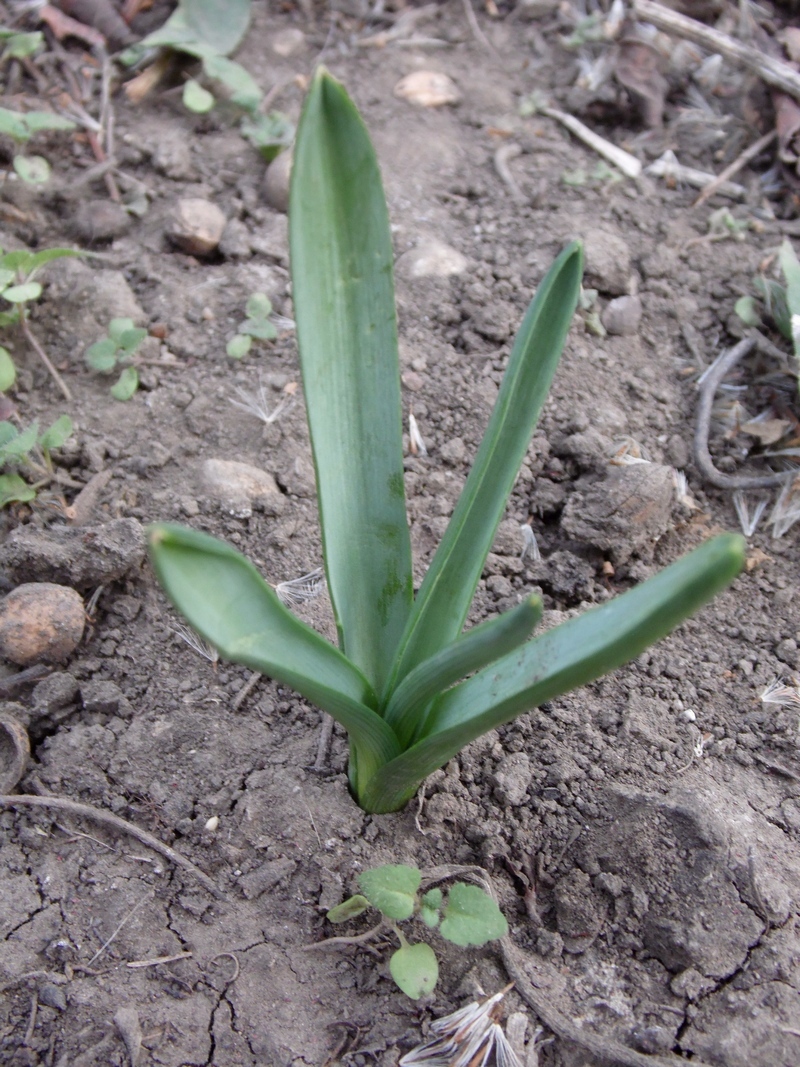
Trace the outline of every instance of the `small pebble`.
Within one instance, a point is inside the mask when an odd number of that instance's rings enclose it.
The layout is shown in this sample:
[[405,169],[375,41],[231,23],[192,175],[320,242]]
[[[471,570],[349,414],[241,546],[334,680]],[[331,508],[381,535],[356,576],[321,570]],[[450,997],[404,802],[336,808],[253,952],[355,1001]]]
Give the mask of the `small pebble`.
[[635,334],[639,327],[642,315],[642,308],[641,299],[636,295],[623,295],[610,301],[602,315],[602,323],[609,334],[623,336]]
[[398,82],[394,89],[395,96],[424,107],[437,107],[456,104],[462,99],[462,95],[455,83],[448,75],[435,71],[418,70],[407,75]]
[[0,605],[0,656],[22,667],[41,662],[56,663],[64,661],[73,653],[83,636],[85,621],[84,605],[80,594],[71,588],[48,583],[23,584],[8,594]]
[[276,210],[285,213],[289,210],[289,190],[292,162],[292,155],[290,151],[282,151],[268,166],[264,176],[262,188],[264,198],[268,204]]
[[604,293],[619,295],[627,294],[631,270],[631,256],[629,246],[617,233],[605,229],[595,228],[588,231],[584,236],[584,244],[586,283]]
[[188,254],[198,256],[208,255],[216,249],[222,238],[227,222],[226,217],[219,207],[210,201],[199,198],[184,198],[177,202],[168,230],[169,237],[180,249]]
[[87,244],[110,241],[127,233],[132,226],[132,217],[121,205],[109,200],[91,200],[81,203],[75,214],[73,226],[78,239]]
[[256,506],[270,514],[276,514],[282,509],[283,498],[272,475],[249,464],[221,459],[209,459],[202,464],[200,475],[202,486],[207,495],[217,500],[229,514],[242,518],[250,516]]
[[397,272],[413,280],[424,277],[444,277],[462,274],[466,271],[469,265],[467,258],[455,249],[436,239],[423,239],[417,246],[401,255],[397,262]]

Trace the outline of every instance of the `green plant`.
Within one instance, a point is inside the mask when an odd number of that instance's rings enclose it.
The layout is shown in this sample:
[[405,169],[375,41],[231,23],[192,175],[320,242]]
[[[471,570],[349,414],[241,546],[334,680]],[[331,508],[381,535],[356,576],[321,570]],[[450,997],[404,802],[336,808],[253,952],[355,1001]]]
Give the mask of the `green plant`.
[[257,113],[243,117],[241,125],[241,133],[256,149],[265,161],[270,162],[283,150],[291,146],[295,133],[294,123],[280,111],[271,111],[266,114]]
[[[55,449],[62,447],[73,432],[73,424],[68,416],[62,415],[40,435],[37,422],[22,430],[7,421],[0,422],[0,508],[15,502],[29,502],[35,499],[39,490],[53,480],[54,470],[51,453]],[[23,475],[34,480],[32,485]]]
[[418,868],[402,865],[387,865],[363,872],[358,879],[361,892],[349,898],[328,912],[326,917],[333,923],[343,923],[356,917],[372,906],[384,917],[369,935],[377,935],[388,927],[398,938],[401,946],[390,957],[390,972],[398,987],[414,1000],[434,989],[438,978],[438,962],[433,949],[425,942],[410,943],[396,923],[418,917],[429,929],[437,928],[443,938],[459,946],[481,946],[508,933],[508,925],[497,904],[482,888],[458,881],[450,887],[446,899],[441,888],[433,887],[423,894],[419,893],[422,877]]
[[[10,305],[10,310],[0,311],[0,329],[18,325],[25,338],[38,354],[66,399],[72,399],[69,391],[58,372],[31,331],[28,319],[28,305],[42,295],[42,285],[36,279],[36,275],[43,266],[55,259],[82,255],[80,251],[63,248],[49,248],[34,253],[27,250],[16,250],[3,253],[0,248],[0,297]],[[16,377],[16,369],[11,356],[6,348],[0,346],[0,393],[12,386]]]
[[237,333],[231,338],[226,347],[226,351],[229,356],[236,359],[241,359],[249,352],[254,339],[261,340],[274,340],[278,335],[276,327],[269,317],[273,313],[272,303],[264,293],[255,293],[250,296],[246,304],[246,312],[247,318],[239,325]]
[[48,131],[70,131],[76,128],[75,123],[54,113],[43,111],[17,112],[4,108],[0,108],[0,133],[9,137],[14,141],[18,150],[13,159],[13,167],[21,179],[30,184],[43,184],[49,180],[51,173],[50,164],[41,156],[28,156],[21,150],[36,133]]
[[744,540],[734,535],[720,535],[638,587],[532,639],[543,606],[536,596],[462,634],[470,604],[550,385],[578,299],[583,255],[577,242],[564,249],[543,279],[521,325],[488,427],[447,530],[418,592],[413,596],[410,538],[405,511],[400,390],[389,223],[375,154],[359,114],[342,87],[322,68],[314,76],[298,131],[290,200],[290,236],[294,303],[305,398],[316,471],[326,576],[339,636],[339,650],[286,610],[250,561],[223,542],[179,525],[157,524],[149,530],[151,559],[166,593],[188,622],[226,658],[247,665],[291,686],[336,718],[350,734],[350,785],[360,805],[372,813],[397,810],[409,800],[422,780],[475,738],[538,705],[621,666],[671,630],[735,577],[744,562]]
[[[785,238],[778,251],[778,261],[785,284],[759,275],[754,278],[753,285],[764,306],[764,312],[784,338],[791,343],[794,356],[800,370],[800,262],[789,239]],[[747,295],[737,300],[734,311],[747,327],[756,327],[762,325],[761,315],[754,297]]]
[[101,374],[111,374],[118,370],[120,371],[118,379],[110,389],[111,395],[122,402],[130,399],[138,389],[139,381],[137,368],[133,363],[137,349],[148,333],[146,329],[135,326],[131,318],[115,318],[110,321],[107,336],[92,344],[85,352],[85,359],[90,369]]

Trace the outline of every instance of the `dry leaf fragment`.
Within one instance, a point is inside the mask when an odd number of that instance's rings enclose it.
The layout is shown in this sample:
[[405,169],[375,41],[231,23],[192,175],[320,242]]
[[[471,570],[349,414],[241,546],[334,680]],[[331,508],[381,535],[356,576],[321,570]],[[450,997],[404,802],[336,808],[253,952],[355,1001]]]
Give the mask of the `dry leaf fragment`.
[[454,82],[448,75],[434,71],[421,70],[410,73],[400,80],[395,87],[394,95],[424,107],[438,107],[450,104],[457,104],[462,98],[462,94]]
[[767,419],[763,420],[751,420],[740,426],[741,431],[758,439],[763,445],[767,446],[775,444],[782,439],[790,428],[789,422],[782,419]]

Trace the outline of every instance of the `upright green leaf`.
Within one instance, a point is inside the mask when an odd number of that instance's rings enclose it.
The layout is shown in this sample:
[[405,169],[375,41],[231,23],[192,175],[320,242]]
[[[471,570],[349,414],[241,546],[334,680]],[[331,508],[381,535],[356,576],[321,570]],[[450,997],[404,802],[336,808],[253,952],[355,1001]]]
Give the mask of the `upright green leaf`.
[[259,671],[291,687],[336,718],[350,734],[357,759],[356,790],[360,790],[377,768],[400,752],[394,733],[374,710],[376,696],[363,674],[326,640],[287,610],[250,561],[224,542],[188,528],[171,524],[159,524],[149,528],[150,558],[166,594],[192,627],[227,659]]
[[582,248],[576,241],[563,250],[541,283],[520,327],[486,433],[450,522],[417,596],[393,671],[393,685],[402,680],[409,671],[456,638],[460,632],[490,548],[555,373],[579,295],[582,272]]
[[291,186],[290,223],[293,293],[305,396],[315,465],[328,585],[343,651],[361,669],[379,693],[384,688],[396,648],[407,621],[412,595],[410,540],[405,516],[400,391],[389,223],[377,161],[364,124],[341,85],[322,68],[314,75],[298,130]]
[[715,537],[640,585],[618,597],[548,631],[500,659],[441,696],[428,720],[425,737],[378,772],[358,799],[365,810],[381,813],[399,809],[410,799],[423,779],[459,752],[466,744],[515,716],[604,675],[638,656],[643,650],[672,631],[680,623],[731,582],[742,569],[746,546],[742,536],[726,534]]

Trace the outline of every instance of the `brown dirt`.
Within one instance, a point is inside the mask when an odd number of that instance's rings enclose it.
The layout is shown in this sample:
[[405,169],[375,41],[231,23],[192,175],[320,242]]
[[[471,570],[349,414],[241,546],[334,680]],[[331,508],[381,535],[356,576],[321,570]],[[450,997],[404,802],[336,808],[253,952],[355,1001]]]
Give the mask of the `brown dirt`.
[[[395,1065],[435,1017],[508,980],[496,947],[463,952],[439,942],[442,978],[431,1003],[415,1005],[392,986],[384,957],[358,949],[307,953],[306,946],[330,935],[323,912],[352,891],[359,871],[385,862],[478,864],[490,873],[527,972],[582,1033],[637,1050],[728,1067],[789,1067],[800,1062],[800,949],[797,926],[800,812],[799,709],[760,703],[764,686],[799,669],[797,529],[776,540],[763,524],[750,539],[752,568],[701,614],[627,668],[487,735],[430,778],[423,803],[391,816],[365,816],[347,793],[345,738],[337,728],[322,774],[315,771],[321,714],[291,693],[264,679],[237,705],[248,671],[197,656],[173,631],[177,624],[126,525],[114,544],[128,546],[126,574],[85,568],[70,580],[88,597],[102,584],[84,643],[58,673],[13,695],[35,747],[21,792],[43,791],[113,812],[168,843],[214,879],[220,897],[140,841],[56,809],[0,811],[0,1061],[11,1066],[130,1064],[131,1019],[142,1027],[140,1065]],[[554,19],[478,18],[497,55],[476,42],[458,4],[439,9],[419,31],[445,42],[433,48],[357,48],[360,22],[338,18],[324,57],[361,107],[380,155],[394,230],[404,398],[428,446],[428,458],[408,456],[406,481],[418,579],[446,524],[485,424],[515,328],[547,265],[570,237],[584,237],[601,305],[637,285],[644,315],[632,334],[597,338],[577,323],[475,599],[474,621],[541,588],[549,622],[629,587],[720,528],[738,525],[730,494],[703,485],[690,459],[697,370],[730,342],[732,307],[767,253],[797,224],[772,217],[755,171],[744,171],[747,198],[733,213],[758,224],[742,242],[701,240],[719,200],[693,211],[694,191],[649,179],[564,184],[564,172],[594,172],[598,159],[550,119],[518,117],[521,97],[545,89],[565,108],[578,107],[574,56],[560,49]],[[108,469],[89,522],[181,520],[231,540],[275,583],[306,573],[322,563],[303,401],[268,427],[231,405],[234,389],[265,387],[273,404],[299,375],[292,333],[234,363],[224,354],[251,291],[266,290],[280,312],[290,317],[285,219],[262,200],[263,165],[224,111],[195,119],[167,92],[134,107],[114,97],[120,166],[146,186],[150,211],[93,259],[56,263],[31,322],[75,395],[66,405],[33,356],[16,349],[22,370],[15,401],[25,421],[70,412],[78,430],[60,460],[77,483]],[[114,315],[140,312],[147,324],[164,323],[169,333],[133,400],[119,404],[84,366],[83,352]],[[265,89],[311,71],[329,28],[256,2],[252,29],[238,57]],[[682,161],[719,170],[737,118],[721,124],[723,139],[688,139],[686,124],[646,133],[620,94],[604,107],[602,132],[648,159],[682,136]],[[236,223],[227,253],[202,262],[174,249],[165,237],[175,202],[186,195],[210,198]],[[249,516],[235,517],[208,496],[197,471],[209,457],[247,461],[274,475],[280,490]],[[0,243],[68,244],[76,226],[76,201],[32,198]],[[426,111],[392,95],[399,78],[420,67],[450,73],[464,95],[460,106]],[[466,256],[467,270],[451,277],[413,277],[413,249],[430,238]],[[20,518],[5,513],[6,587],[53,572],[9,535]],[[607,450],[629,434],[658,464],[633,487],[608,462]],[[537,1047],[542,1066],[581,1067],[602,1061],[561,1034]],[[740,384],[765,373],[791,409],[792,383],[773,360],[746,361]],[[524,196],[518,203],[494,167],[494,153],[511,141],[523,150],[507,163]],[[739,464],[750,438],[714,434],[717,461]],[[666,465],[685,471],[696,510],[680,504],[663,478]],[[531,520],[544,562],[522,560],[519,524]],[[53,139],[49,154],[67,183],[81,173]],[[285,59],[273,47],[289,27],[303,31],[298,49]],[[321,598],[303,613],[330,635],[330,610]],[[652,494],[655,525],[629,506],[630,494]],[[289,85],[278,104],[297,117],[301,91]],[[530,1011],[528,1065],[537,1063]],[[529,1010],[515,990],[508,1010]],[[81,196],[105,197],[102,182]]]

